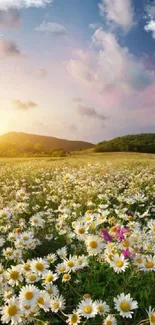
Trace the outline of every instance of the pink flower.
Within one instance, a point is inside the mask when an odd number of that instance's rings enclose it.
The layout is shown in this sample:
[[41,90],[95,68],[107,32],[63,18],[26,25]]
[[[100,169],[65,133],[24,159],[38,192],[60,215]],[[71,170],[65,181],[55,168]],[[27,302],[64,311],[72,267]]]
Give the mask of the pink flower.
[[117,226],[116,230],[116,234],[119,241],[122,242],[120,241],[124,240],[124,236],[128,231],[128,229],[127,228],[123,228],[122,226],[122,228],[119,226]]
[[129,248],[127,248],[122,252],[125,258],[132,258],[136,256],[136,253],[134,252],[131,253]]
[[104,230],[100,230],[102,231],[100,232],[102,237],[103,237],[105,241],[110,242],[112,242],[112,238],[109,234],[107,230],[103,229]]

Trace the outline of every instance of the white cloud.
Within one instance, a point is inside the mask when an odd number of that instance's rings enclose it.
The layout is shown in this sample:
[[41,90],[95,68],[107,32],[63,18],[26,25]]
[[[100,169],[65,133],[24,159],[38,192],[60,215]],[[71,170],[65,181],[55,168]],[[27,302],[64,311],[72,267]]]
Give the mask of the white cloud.
[[44,21],[40,24],[41,25],[37,27],[36,26],[35,31],[39,32],[43,32],[49,34],[61,35],[65,35],[67,32],[64,26],[60,24],[53,22],[48,22]]
[[145,26],[145,28],[144,26],[145,31],[150,32],[152,32],[152,36],[154,40],[155,38],[155,20],[151,19]]
[[101,3],[100,1],[99,6],[100,12],[102,16],[106,16],[107,20],[111,23],[114,23],[115,25],[120,27],[124,29],[124,30],[128,30],[133,26],[134,22],[134,12],[132,6],[131,0],[101,0]]
[[26,8],[33,7],[42,7],[53,2],[53,0],[0,0],[0,10],[16,9]]
[[87,54],[74,59],[71,59],[67,66],[68,70],[73,77],[79,81],[91,86],[95,91],[102,92],[108,89],[114,89],[118,88],[130,90],[135,90],[140,91],[144,89],[152,83],[153,78],[153,74],[145,69],[143,62],[137,58],[129,52],[128,48],[124,48],[120,46],[115,36],[111,33],[106,33],[102,28],[98,28],[95,32],[92,38],[92,46],[95,49],[90,53],[88,59],[88,52]]

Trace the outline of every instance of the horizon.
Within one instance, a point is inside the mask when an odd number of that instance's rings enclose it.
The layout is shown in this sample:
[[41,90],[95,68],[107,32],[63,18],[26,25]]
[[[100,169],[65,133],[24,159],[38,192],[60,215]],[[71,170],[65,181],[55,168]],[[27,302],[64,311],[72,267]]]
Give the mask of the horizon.
[[153,132],[147,133],[149,132],[143,133],[133,133],[125,134],[121,136],[113,137],[115,138],[110,138],[106,140],[102,139],[104,140],[96,142],[95,143],[83,140],[83,139],[78,140],[65,138],[61,138],[50,135],[39,134],[35,133],[28,133],[20,131],[9,131],[9,132],[1,134],[0,135],[0,139],[1,137],[1,136],[5,136],[9,134],[15,134],[15,133],[28,135],[33,136],[48,137],[60,140],[68,141],[73,142],[87,142],[95,146],[101,142],[113,140],[117,138],[119,138],[132,135],[135,136],[144,134],[146,135],[150,134],[154,134],[155,136],[155,132]]
[[21,132],[29,134],[48,136],[75,141],[85,141],[95,144],[99,142],[130,134],[149,133],[155,133],[155,1],[143,0],[137,4],[134,0],[118,0],[114,2],[110,0],[67,0],[60,0],[0,0],[0,78],[1,84],[0,95],[0,135],[10,132]]

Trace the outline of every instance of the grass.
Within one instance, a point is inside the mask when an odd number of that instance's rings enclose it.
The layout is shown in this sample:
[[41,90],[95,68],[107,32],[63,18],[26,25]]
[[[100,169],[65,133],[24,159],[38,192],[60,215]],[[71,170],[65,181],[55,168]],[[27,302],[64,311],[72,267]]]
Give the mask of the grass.
[[84,165],[89,163],[106,162],[106,163],[110,162],[111,164],[128,163],[136,162],[139,163],[143,162],[144,163],[148,163],[154,165],[155,163],[155,154],[135,153],[119,152],[113,153],[95,153],[89,149],[87,150],[79,151],[75,151],[70,154],[70,156],[66,157],[28,157],[4,158],[0,158],[0,163],[1,165],[7,163],[11,164],[22,163],[30,161],[31,162],[42,161],[46,161],[51,164],[57,162],[60,164],[65,165],[63,164],[72,165]]

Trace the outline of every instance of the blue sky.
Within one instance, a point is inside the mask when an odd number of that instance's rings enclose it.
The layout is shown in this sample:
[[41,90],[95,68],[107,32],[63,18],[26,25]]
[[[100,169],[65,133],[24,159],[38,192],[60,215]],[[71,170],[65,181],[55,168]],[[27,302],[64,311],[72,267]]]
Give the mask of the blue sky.
[[22,131],[72,139],[87,140],[95,143],[102,140],[130,133],[149,132],[154,132],[155,128],[155,12],[155,1],[136,0],[25,0],[0,0],[0,111],[1,115],[0,124],[0,133],[11,131]]

